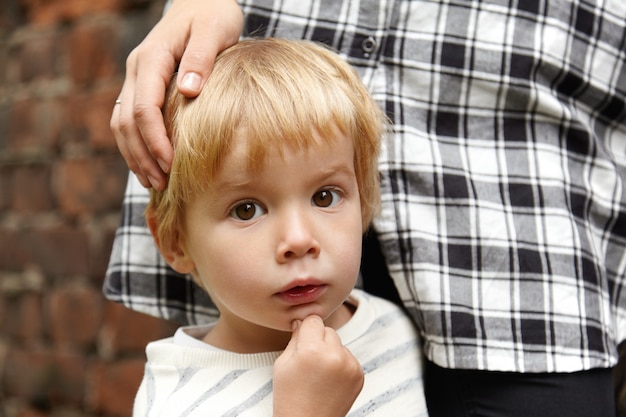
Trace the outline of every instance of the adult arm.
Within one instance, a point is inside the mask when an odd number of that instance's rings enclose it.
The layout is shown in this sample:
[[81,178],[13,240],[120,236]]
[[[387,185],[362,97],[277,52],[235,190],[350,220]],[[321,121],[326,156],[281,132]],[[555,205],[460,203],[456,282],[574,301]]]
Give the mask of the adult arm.
[[315,416],[334,417],[345,416],[363,387],[364,377],[361,365],[343,344],[334,330],[325,326],[321,318],[317,316],[309,316],[294,330],[291,340],[282,355],[275,362],[273,375],[274,417],[306,417]]
[[195,97],[200,91],[211,71],[217,54],[238,41],[243,25],[243,18],[241,10],[235,0],[174,0],[168,10],[146,37],[129,55],[126,62],[126,75],[119,98],[120,104],[115,104],[110,122],[118,147],[128,166],[136,174],[143,187],[165,188],[173,154],[173,149],[165,131],[161,110],[167,86],[177,67],[179,75],[177,85],[180,92],[188,97]]

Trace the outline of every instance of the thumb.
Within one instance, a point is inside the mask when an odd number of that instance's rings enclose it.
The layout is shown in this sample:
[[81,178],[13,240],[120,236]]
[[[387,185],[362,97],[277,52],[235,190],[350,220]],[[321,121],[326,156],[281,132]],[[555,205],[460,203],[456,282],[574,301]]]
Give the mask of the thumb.
[[215,58],[217,53],[214,49],[206,48],[196,51],[192,50],[190,44],[185,51],[184,55],[182,56],[177,79],[177,87],[180,93],[189,98],[196,97],[200,92],[212,70]]
[[302,322],[301,320],[293,320],[292,325],[292,333],[291,338],[285,350],[286,351],[291,351],[296,349],[296,347],[300,330]]
[[297,349],[299,330],[301,326],[301,320],[294,320],[292,323],[292,333],[291,338],[288,343],[283,352],[277,359],[275,363],[275,369],[285,365],[295,356],[296,356],[298,348]]
[[180,93],[190,98],[197,96],[200,92],[211,72],[217,55],[223,50],[237,43],[242,30],[243,22],[242,12],[236,2],[229,3],[229,8],[221,8],[220,14],[212,16],[207,20],[192,21],[188,41],[179,63],[177,87]]
[[296,319],[292,321],[292,331],[293,333],[297,332],[300,327],[302,323],[302,320]]

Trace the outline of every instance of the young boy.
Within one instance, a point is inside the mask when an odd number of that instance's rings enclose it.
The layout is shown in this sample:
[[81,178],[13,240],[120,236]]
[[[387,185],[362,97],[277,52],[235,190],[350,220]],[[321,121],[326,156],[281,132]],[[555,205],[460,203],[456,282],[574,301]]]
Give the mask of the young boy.
[[191,274],[210,296],[221,313],[215,324],[180,328],[174,337],[148,344],[145,375],[136,398],[134,416],[200,416],[343,415],[347,415],[427,416],[421,377],[422,365],[418,336],[414,326],[396,305],[353,289],[359,273],[362,236],[379,204],[377,160],[385,118],[351,67],[328,49],[310,42],[269,39],[245,40],[221,53],[201,96],[189,101],[171,88],[164,110],[167,131],[176,151],[167,190],[153,193],[145,215],[162,256],[178,273]]

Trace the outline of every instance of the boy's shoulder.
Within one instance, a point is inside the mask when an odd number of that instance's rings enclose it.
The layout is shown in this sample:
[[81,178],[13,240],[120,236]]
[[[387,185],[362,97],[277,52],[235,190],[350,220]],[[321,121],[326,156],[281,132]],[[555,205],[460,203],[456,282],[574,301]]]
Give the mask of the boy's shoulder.
[[358,289],[354,289],[347,301],[356,307],[355,313],[349,321],[337,331],[344,344],[348,346],[356,341],[375,340],[379,337],[389,336],[396,340],[415,340],[419,339],[417,328],[404,310],[390,301],[370,294]]

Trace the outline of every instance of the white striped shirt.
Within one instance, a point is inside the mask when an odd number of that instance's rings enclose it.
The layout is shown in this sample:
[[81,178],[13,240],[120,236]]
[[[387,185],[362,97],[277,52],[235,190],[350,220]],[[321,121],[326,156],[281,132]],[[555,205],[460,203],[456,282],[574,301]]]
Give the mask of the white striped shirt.
[[[272,416],[272,371],[274,362],[281,352],[270,352],[254,354],[240,354],[212,348],[194,346],[178,340],[191,337],[179,334],[183,331],[198,335],[206,334],[210,329],[209,325],[179,329],[175,337],[150,343],[147,348],[147,362],[144,376],[135,401],[133,417],[166,416],[170,417],[185,416]],[[352,318],[337,332],[343,342],[360,362],[364,370],[365,378],[364,386],[347,416],[401,416],[428,417],[423,391],[421,350],[416,328],[402,310],[390,302],[356,290],[351,295],[350,300],[357,308]]]

